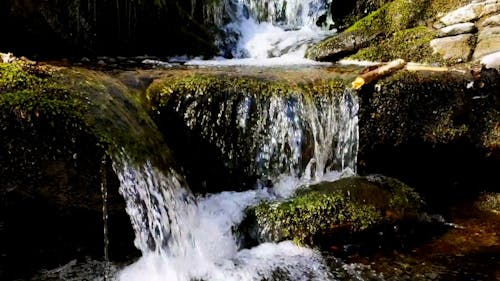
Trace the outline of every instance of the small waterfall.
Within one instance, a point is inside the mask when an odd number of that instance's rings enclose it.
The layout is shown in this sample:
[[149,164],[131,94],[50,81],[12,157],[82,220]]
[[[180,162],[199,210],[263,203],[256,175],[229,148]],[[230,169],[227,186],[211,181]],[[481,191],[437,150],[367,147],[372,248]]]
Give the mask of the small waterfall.
[[[120,280],[157,280],[180,281],[203,280],[251,281],[264,280],[334,280],[320,253],[312,249],[297,246],[289,241],[278,243],[265,243],[249,249],[241,249],[239,241],[233,232],[244,218],[246,208],[265,200],[275,200],[290,196],[305,180],[319,179],[332,170],[355,169],[357,130],[357,103],[354,93],[327,85],[321,94],[305,94],[299,86],[289,93],[271,83],[257,86],[262,91],[231,95],[227,92],[208,93],[202,88],[194,86],[194,93],[171,98],[171,113],[180,118],[186,128],[197,131],[201,137],[217,147],[229,166],[241,160],[248,164],[246,172],[259,174],[274,181],[273,187],[266,186],[242,192],[225,192],[199,197],[192,194],[183,176],[173,162],[170,152],[154,124],[136,102],[130,97],[119,95],[114,91],[112,96],[101,95],[103,106],[96,111],[95,125],[111,139],[109,152],[113,168],[120,182],[120,193],[124,198],[135,236],[134,244],[143,254],[138,261],[119,272],[114,277]],[[107,220],[105,172],[102,176],[103,218],[105,225]]]
[[137,165],[132,163],[125,153],[113,157],[114,167],[121,183],[120,192],[124,197],[136,236],[135,244],[144,254],[140,260],[118,273],[117,280],[163,280],[167,281],[216,280],[236,281],[267,280],[315,280],[322,281],[333,280],[319,253],[311,249],[299,247],[288,241],[277,244],[266,243],[250,249],[239,249],[238,242],[232,231],[243,219],[245,208],[261,201],[275,198],[274,192],[268,189],[252,190],[244,192],[225,192],[204,197],[194,198],[181,183],[175,171],[163,172],[148,163]]
[[[196,165],[203,161],[203,157],[210,157],[213,164],[216,156],[224,164],[228,172],[251,178],[257,178],[264,182],[270,181],[275,182],[281,175],[288,175],[306,180],[321,180],[326,172],[348,170],[355,173],[358,137],[357,117],[358,109],[357,96],[349,89],[332,89],[322,93],[308,94],[299,91],[290,93],[282,92],[264,95],[258,91],[268,92],[265,82],[257,82],[264,85],[255,92],[243,89],[237,89],[233,92],[223,93],[216,90],[199,90],[188,95],[184,94],[179,96],[172,94],[168,114],[176,117],[188,133],[187,139],[197,139],[199,142],[191,142],[185,147],[185,141],[181,141],[180,147],[175,148],[186,154],[193,153],[191,147],[204,143],[212,144],[201,151],[216,150],[211,155],[196,157]],[[230,81],[228,87],[233,83],[239,82]]]
[[219,44],[226,54],[230,53],[233,58],[246,58],[261,59],[279,57],[290,59],[303,59],[307,45],[320,40],[331,34],[334,30],[329,31],[333,25],[330,12],[331,0],[234,0],[229,4],[223,4],[224,7],[233,7],[234,12],[230,13],[235,16],[230,17],[231,22],[221,27],[224,31],[224,39],[219,40]]

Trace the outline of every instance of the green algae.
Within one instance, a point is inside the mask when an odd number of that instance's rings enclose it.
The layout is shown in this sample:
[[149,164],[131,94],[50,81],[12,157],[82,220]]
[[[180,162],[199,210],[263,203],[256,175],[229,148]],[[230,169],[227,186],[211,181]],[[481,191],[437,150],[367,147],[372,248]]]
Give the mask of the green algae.
[[299,190],[293,197],[283,202],[265,202],[247,209],[247,221],[243,224],[249,224],[258,229],[250,231],[260,239],[275,241],[292,240],[299,244],[314,245],[317,239],[344,231],[353,232],[366,231],[380,224],[412,217],[415,217],[422,206],[422,201],[420,197],[414,190],[398,180],[384,177],[370,179],[356,178],[346,178],[330,183],[323,183]]
[[433,54],[433,51],[429,44],[432,39],[434,39],[436,32],[424,26],[418,26],[416,27],[395,32],[391,37],[382,40],[378,44],[367,47],[360,50],[355,54],[350,56],[348,59],[378,61],[390,61],[396,59],[401,58],[407,61],[414,61],[432,63],[441,61],[440,57]]

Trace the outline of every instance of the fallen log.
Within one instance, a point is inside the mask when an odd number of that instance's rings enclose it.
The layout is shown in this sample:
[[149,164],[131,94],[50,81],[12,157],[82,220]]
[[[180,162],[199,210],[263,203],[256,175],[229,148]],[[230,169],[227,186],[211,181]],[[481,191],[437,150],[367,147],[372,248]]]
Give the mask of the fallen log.
[[360,75],[352,82],[352,86],[355,90],[359,89],[364,85],[370,83],[390,74],[405,67],[406,63],[403,59],[397,59],[386,64],[373,70],[367,72]]

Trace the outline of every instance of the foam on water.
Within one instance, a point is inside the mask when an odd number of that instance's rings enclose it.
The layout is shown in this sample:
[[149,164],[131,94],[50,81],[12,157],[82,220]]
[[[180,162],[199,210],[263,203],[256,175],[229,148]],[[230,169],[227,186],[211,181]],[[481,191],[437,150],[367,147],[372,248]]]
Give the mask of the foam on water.
[[[312,61],[304,58],[308,45],[317,42],[334,33],[329,27],[333,24],[329,11],[331,0],[271,0],[267,1],[245,0],[236,0],[233,5],[225,5],[235,7],[233,22],[219,28],[226,32],[219,45],[229,45],[230,50],[225,50],[235,59],[227,60],[218,58],[207,61],[196,59],[189,61],[188,65],[257,65],[262,66],[316,64]],[[322,23],[318,24],[319,18],[324,18]],[[236,41],[236,43],[224,43],[226,41]]]
[[[139,215],[139,217],[146,218],[147,225],[136,226],[137,244],[144,254],[137,262],[118,273],[118,279],[127,281],[142,280],[182,281],[195,280],[232,280],[239,281],[269,278],[278,273],[292,280],[304,280],[306,277],[311,280],[333,280],[323,263],[320,254],[311,249],[300,247],[291,242],[273,243],[265,243],[251,249],[240,249],[238,238],[234,234],[234,228],[244,219],[244,210],[248,207],[264,200],[280,200],[293,194],[296,188],[307,183],[292,177],[283,177],[278,181],[273,189],[264,188],[242,192],[224,192],[197,198],[191,201],[181,200],[183,206],[179,209],[178,196],[166,196],[163,204],[157,200],[159,195],[142,199],[155,201],[159,206],[148,215]],[[165,175],[147,164],[136,169],[129,165],[117,165],[122,185],[126,187],[135,184],[150,185],[160,184],[157,188],[162,191],[168,188],[164,184],[172,184],[172,175]],[[152,239],[144,231],[161,222],[166,226],[165,219],[177,222],[170,224],[171,229],[167,248],[152,247],[148,241]],[[131,200],[137,202],[137,195],[131,196],[122,190],[127,202],[127,210],[129,214],[138,215],[141,207],[130,202]],[[130,175],[137,177],[137,171],[143,171],[147,169],[151,172],[133,180]],[[176,218],[171,218],[162,211],[167,209]],[[152,190],[148,186],[145,190]]]

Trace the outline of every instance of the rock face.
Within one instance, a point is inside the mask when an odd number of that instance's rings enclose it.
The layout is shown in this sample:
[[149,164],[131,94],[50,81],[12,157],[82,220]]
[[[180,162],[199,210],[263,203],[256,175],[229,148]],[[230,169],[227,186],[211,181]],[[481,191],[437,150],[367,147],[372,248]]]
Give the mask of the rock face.
[[488,55],[495,52],[500,51],[500,26],[496,27],[486,27],[481,30],[478,35],[477,41],[477,45],[474,51],[474,56],[473,54],[474,59],[479,59],[486,55]]
[[334,182],[325,182],[299,190],[295,196],[283,202],[266,202],[250,208],[246,211],[247,215],[241,226],[241,230],[248,235],[247,239],[253,239],[260,242],[292,240],[300,244],[317,245],[327,241],[331,243],[347,233],[351,233],[369,230],[386,223],[392,223],[405,219],[415,219],[419,213],[422,206],[422,202],[418,194],[405,184],[395,179],[376,176],[362,178],[360,177],[342,179]]
[[430,45],[436,53],[440,54],[445,60],[455,62],[455,63],[468,61],[472,55],[475,38],[472,34],[460,34],[462,35],[450,36],[442,38],[433,39],[430,43]]
[[[468,1],[452,1],[447,4],[442,1],[435,1],[430,2],[397,0],[386,4],[358,21],[341,33],[325,40],[309,48],[306,55],[312,59],[323,61],[334,61],[345,57],[357,60],[386,61],[402,58],[408,61],[428,63],[451,64],[466,62],[480,62],[482,57],[500,51],[498,32],[500,4],[498,0]],[[433,20],[435,31],[429,28]],[[445,14],[437,18],[440,13]]]
[[[494,190],[496,185],[495,170],[499,165],[500,153],[499,147],[500,135],[498,131],[500,117],[498,93],[500,93],[499,76],[497,70],[484,70],[471,76],[458,73],[434,73],[401,71],[390,77],[381,80],[371,87],[362,87],[360,110],[360,148],[358,157],[361,173],[381,173],[399,178],[415,187],[425,195],[429,194],[434,198],[449,198],[449,191],[456,195],[474,192],[474,187]],[[430,183],[429,178],[437,179]]]

